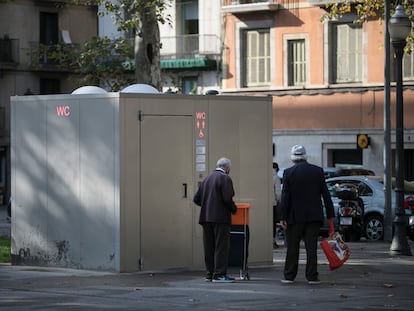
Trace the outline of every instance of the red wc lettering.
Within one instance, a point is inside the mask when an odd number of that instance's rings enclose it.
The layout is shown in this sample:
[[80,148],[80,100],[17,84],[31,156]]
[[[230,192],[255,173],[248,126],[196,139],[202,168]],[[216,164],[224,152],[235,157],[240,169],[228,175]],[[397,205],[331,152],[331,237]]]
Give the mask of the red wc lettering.
[[57,116],[63,117],[67,117],[70,116],[70,106],[57,106],[56,108],[56,112]]

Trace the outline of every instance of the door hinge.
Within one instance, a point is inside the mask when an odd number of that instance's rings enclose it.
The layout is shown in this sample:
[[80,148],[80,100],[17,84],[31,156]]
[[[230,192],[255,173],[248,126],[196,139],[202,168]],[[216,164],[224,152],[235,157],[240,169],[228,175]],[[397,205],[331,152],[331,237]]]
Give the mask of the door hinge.
[[139,121],[143,121],[144,115],[144,114],[141,109],[140,111],[139,109],[138,114],[138,119]]

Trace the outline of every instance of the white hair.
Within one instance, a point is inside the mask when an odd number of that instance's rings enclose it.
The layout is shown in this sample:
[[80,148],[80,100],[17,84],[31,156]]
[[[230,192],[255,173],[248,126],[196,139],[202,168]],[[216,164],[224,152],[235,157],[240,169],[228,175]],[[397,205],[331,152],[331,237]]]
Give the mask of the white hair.
[[231,161],[227,158],[224,157],[220,158],[217,162],[216,167],[225,168],[229,168],[231,165]]

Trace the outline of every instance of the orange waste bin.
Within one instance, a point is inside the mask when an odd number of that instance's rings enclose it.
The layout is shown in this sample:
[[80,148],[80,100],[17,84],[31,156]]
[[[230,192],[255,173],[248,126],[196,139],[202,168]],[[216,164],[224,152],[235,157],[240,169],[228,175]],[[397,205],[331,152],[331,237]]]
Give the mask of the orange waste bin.
[[235,214],[232,214],[231,232],[230,245],[229,266],[240,266],[240,278],[246,280],[250,279],[247,266],[248,251],[249,237],[249,210],[252,204],[246,203],[236,203],[237,211]]
[[232,220],[231,224],[234,225],[248,225],[249,223],[249,209],[251,206],[251,204],[247,203],[236,203],[237,210],[236,214],[232,214]]

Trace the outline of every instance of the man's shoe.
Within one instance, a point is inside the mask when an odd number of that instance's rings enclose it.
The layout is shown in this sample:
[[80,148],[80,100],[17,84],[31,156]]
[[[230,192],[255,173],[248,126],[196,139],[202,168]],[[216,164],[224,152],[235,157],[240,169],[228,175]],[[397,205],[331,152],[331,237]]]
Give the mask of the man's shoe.
[[291,284],[295,282],[292,280],[286,279],[282,279],[281,282],[283,284]]
[[211,274],[207,273],[205,279],[206,282],[211,282],[213,278]]
[[321,281],[318,279],[314,280],[309,280],[308,283],[310,285],[317,285],[321,284]]
[[218,282],[227,283],[234,282],[235,280],[234,278],[230,277],[229,277],[226,275],[222,275],[218,276],[215,276],[212,280],[212,282]]

